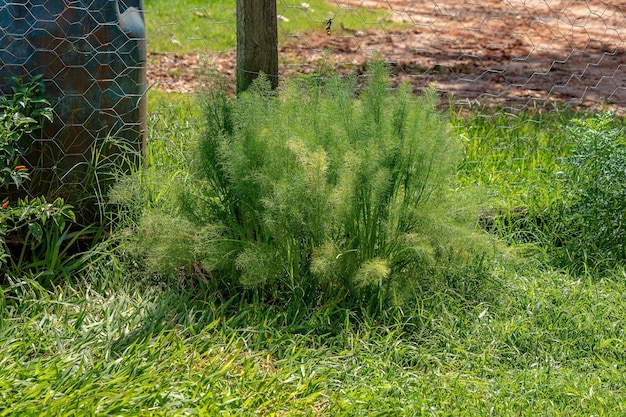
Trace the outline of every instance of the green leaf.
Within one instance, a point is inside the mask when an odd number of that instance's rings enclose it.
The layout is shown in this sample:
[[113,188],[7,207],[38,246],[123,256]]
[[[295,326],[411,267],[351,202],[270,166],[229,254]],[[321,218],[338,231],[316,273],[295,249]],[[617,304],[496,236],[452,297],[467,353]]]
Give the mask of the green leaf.
[[41,241],[41,240],[43,236],[43,231],[41,226],[37,223],[29,223],[28,226],[29,232],[37,241]]

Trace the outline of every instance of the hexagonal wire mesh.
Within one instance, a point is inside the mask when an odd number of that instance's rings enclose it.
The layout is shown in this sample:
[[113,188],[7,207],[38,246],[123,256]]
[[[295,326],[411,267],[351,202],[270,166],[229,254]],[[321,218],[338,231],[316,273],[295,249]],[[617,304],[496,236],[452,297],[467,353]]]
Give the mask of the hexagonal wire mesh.
[[[295,71],[310,72],[322,61],[338,70],[354,70],[361,72],[366,61],[377,55],[391,63],[395,82],[410,81],[419,90],[434,82],[443,96],[460,106],[476,103],[496,105],[512,111],[552,103],[597,108],[606,106],[620,113],[626,102],[626,80],[624,46],[626,34],[626,1],[509,0],[505,1],[425,0],[277,0],[280,72],[283,77]],[[235,68],[235,0],[221,2],[191,1],[166,2],[147,0],[146,4],[149,56],[148,76],[150,85],[169,91],[189,92],[194,90],[195,71],[201,64],[201,56],[208,55],[218,70],[234,78]]]
[[[145,26],[143,21],[141,0],[92,0],[70,1],[18,0],[2,2],[0,6],[0,61],[2,65],[0,76],[0,92],[10,94],[13,76],[25,80],[36,75],[42,75],[46,90],[54,109],[54,122],[44,124],[44,128],[31,138],[34,144],[26,159],[32,173],[26,193],[33,195],[45,194],[52,198],[60,196],[75,207],[78,215],[84,221],[101,220],[102,211],[98,199],[106,182],[106,164],[118,166],[133,162],[140,153],[144,139],[145,125]],[[25,195],[23,190],[9,189],[9,194],[13,197]]]
[[[626,102],[626,74],[623,70],[626,1],[517,0],[472,2],[463,0],[278,0],[280,76],[313,71],[322,62],[340,71],[363,71],[364,64],[376,55],[390,62],[394,82],[409,81],[419,90],[434,82],[444,98],[457,105],[494,104],[509,112],[554,102],[571,106],[608,107],[620,113]],[[6,89],[8,76],[44,72],[51,96],[60,98],[56,106],[57,122],[43,131],[37,141],[42,158],[30,163],[43,173],[40,182],[64,195],[87,187],[81,167],[87,164],[96,143],[106,136],[124,139],[136,148],[143,131],[142,120],[143,23],[133,7],[141,8],[141,1],[65,1],[23,0],[3,2],[0,12],[0,53],[3,60],[0,88]],[[207,56],[217,70],[234,80],[236,35],[235,1],[177,0],[145,0],[148,59],[148,87],[187,93],[194,92],[203,56]]]

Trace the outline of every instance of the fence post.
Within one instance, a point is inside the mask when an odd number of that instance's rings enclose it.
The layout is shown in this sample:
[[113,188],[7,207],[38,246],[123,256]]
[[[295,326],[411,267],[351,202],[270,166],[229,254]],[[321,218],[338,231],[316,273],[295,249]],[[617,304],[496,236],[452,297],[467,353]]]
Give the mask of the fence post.
[[278,48],[276,0],[236,0],[237,26],[237,60],[236,81],[238,94],[246,90],[261,71],[268,75],[273,89],[278,86]]

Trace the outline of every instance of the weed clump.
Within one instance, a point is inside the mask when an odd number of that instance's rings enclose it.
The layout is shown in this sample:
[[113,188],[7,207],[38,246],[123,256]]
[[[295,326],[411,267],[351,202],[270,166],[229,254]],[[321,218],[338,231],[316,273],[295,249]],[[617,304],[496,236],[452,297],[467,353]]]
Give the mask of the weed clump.
[[603,270],[613,268],[626,260],[626,162],[626,138],[623,127],[619,126],[615,117],[608,112],[581,119],[574,120],[566,129],[572,139],[573,147],[571,156],[567,159],[563,173],[564,191],[563,201],[555,206],[557,219],[562,223],[562,234],[557,242],[560,249],[561,260],[576,270],[588,269]]
[[[458,279],[471,278],[472,271],[464,266],[481,259],[473,255],[470,233],[452,222],[445,214],[445,195],[461,155],[461,144],[450,132],[449,124],[436,109],[436,94],[432,89],[419,96],[413,94],[408,84],[391,90],[386,65],[375,63],[361,91],[355,77],[328,76],[298,77],[287,81],[277,94],[262,77],[245,93],[235,99],[222,90],[208,91],[205,98],[205,133],[199,142],[191,170],[191,178],[180,193],[180,214],[189,224],[175,242],[183,264],[201,265],[211,276],[229,280],[236,285],[268,289],[275,297],[287,295],[292,301],[317,302],[328,298],[360,300],[379,310],[386,303],[422,286],[433,276],[443,271],[467,269],[468,276],[461,272]],[[456,239],[467,239],[463,246],[452,242]],[[150,246],[154,250],[160,246],[154,241]]]

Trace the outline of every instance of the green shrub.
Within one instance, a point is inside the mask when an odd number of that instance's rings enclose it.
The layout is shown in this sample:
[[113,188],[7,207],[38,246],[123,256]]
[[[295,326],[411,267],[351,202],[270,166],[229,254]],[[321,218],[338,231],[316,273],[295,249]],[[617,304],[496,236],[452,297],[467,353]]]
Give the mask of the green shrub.
[[566,130],[573,138],[574,146],[572,154],[568,159],[563,174],[565,188],[564,201],[555,207],[562,218],[562,232],[557,243],[562,246],[562,252],[565,261],[576,269],[591,267],[602,269],[617,265],[626,259],[626,136],[623,128],[610,112],[583,119],[575,120]]
[[[330,297],[372,302],[376,309],[406,287],[448,268],[449,257],[441,255],[471,251],[472,244],[466,243],[459,251],[444,249],[457,237],[468,236],[467,231],[459,232],[442,213],[443,199],[461,155],[460,144],[450,133],[448,122],[435,109],[436,96],[432,89],[420,96],[413,95],[410,86],[402,85],[394,92],[390,87],[386,66],[374,63],[363,87],[352,77],[314,75],[289,79],[278,94],[271,90],[266,80],[260,78],[248,92],[235,99],[220,90],[208,91],[204,105],[206,112],[205,133],[199,143],[191,169],[193,180],[187,181],[181,195],[180,228],[156,214],[154,218],[167,226],[168,237],[159,239],[152,227],[140,227],[143,238],[143,258],[151,269],[172,272],[191,263],[199,264],[215,278],[232,280],[233,284],[288,292],[290,299],[308,302]],[[159,256],[171,249],[182,256]]]

